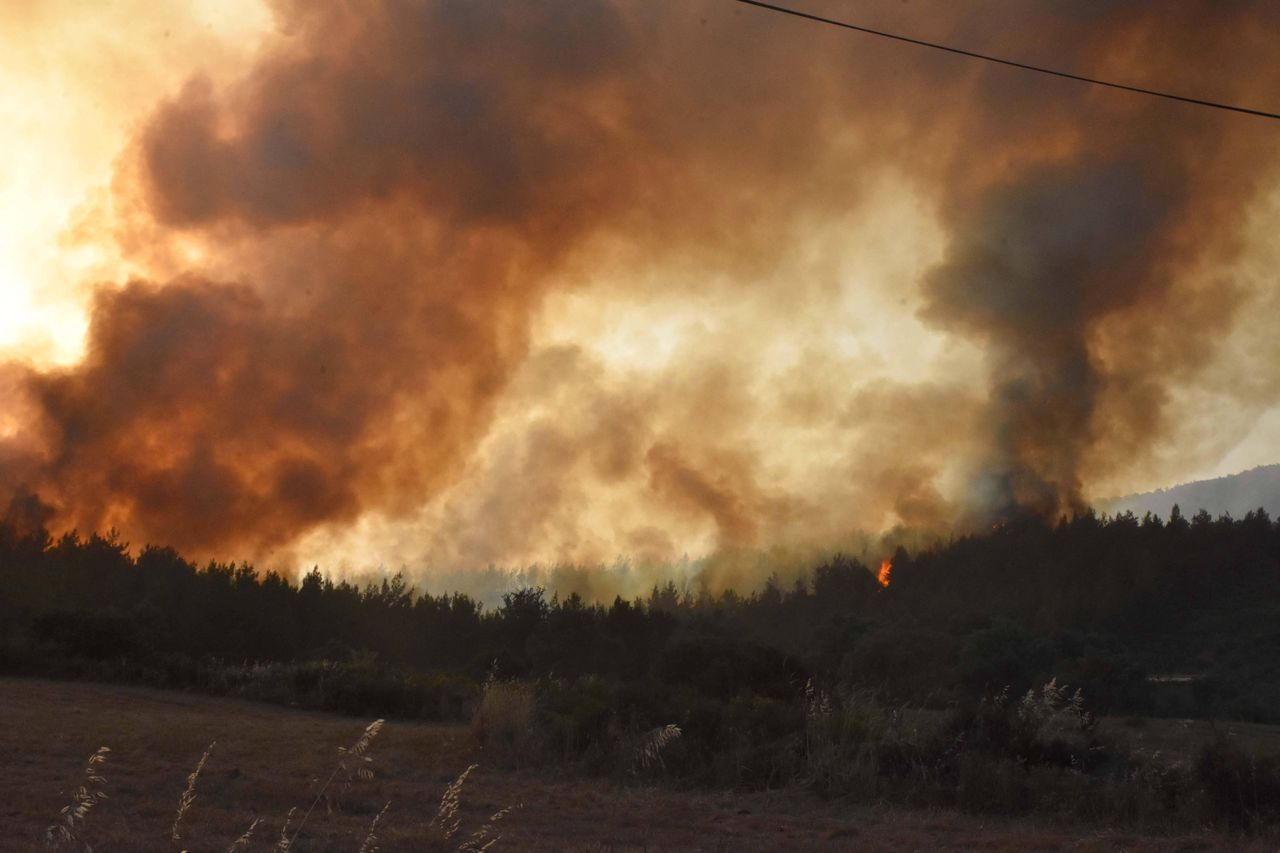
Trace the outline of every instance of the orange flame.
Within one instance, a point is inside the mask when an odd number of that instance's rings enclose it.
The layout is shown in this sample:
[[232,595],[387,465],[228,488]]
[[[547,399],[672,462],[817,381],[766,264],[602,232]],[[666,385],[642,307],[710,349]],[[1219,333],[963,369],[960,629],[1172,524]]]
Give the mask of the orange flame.
[[880,568],[877,577],[878,581],[882,587],[889,587],[891,580],[891,575],[893,567],[891,561],[887,559],[881,562]]

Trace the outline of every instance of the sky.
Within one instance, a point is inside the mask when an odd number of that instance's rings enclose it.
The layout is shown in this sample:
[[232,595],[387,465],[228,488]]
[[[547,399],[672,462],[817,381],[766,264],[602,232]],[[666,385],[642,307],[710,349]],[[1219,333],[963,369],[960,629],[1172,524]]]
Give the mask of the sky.
[[[338,569],[405,565],[428,572],[552,562],[665,561],[708,554],[793,554],[835,548],[885,530],[965,531],[1023,511],[1053,517],[1110,497],[1280,461],[1280,244],[1280,123],[1099,89],[860,36],[721,0],[523,4],[496,2],[17,2],[0,9],[0,488],[40,498],[52,530],[118,530],[131,543],[171,544],[194,556]],[[1143,3],[914,2],[808,3],[809,10],[1064,70],[1276,111],[1279,72],[1269,54],[1280,16],[1269,2],[1185,3],[1170,15]]]

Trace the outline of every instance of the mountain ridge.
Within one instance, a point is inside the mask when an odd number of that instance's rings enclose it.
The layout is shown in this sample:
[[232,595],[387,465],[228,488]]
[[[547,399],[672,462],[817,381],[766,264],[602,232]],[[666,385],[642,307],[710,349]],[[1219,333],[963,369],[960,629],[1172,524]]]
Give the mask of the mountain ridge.
[[1251,511],[1263,508],[1273,517],[1280,514],[1280,463],[1258,466],[1232,475],[1180,484],[1169,488],[1108,499],[1099,502],[1099,510],[1113,514],[1129,511],[1139,516],[1149,513],[1167,518],[1173,506],[1178,505],[1183,516],[1191,516],[1203,509],[1215,516],[1227,514],[1238,519]]

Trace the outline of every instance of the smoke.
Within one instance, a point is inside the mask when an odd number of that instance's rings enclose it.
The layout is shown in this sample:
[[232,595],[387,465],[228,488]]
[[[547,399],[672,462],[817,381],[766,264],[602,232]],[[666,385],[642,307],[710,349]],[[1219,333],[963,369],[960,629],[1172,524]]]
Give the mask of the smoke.
[[[1168,389],[1193,380],[1244,296],[1209,273],[1247,251],[1236,235],[1277,160],[1273,129],[1254,119],[1218,115],[920,53],[724,4],[437,2],[276,4],[277,32],[242,78],[222,87],[198,75],[153,110],[119,165],[112,230],[140,277],[95,289],[84,360],[64,369],[9,366],[4,394],[20,423],[0,437],[0,479],[42,496],[60,528],[119,529],[135,541],[167,542],[198,555],[399,559],[440,567],[636,557],[641,562],[853,541],[857,530],[973,524],[1020,510],[1048,515],[1083,508],[1091,483],[1113,475],[1168,434]],[[1257,103],[1278,82],[1254,31],[1278,23],[1263,3],[1199,4],[1174,18],[1133,2],[1072,16],[1049,4],[991,4],[1007,21],[992,49],[1012,53],[1050,33],[1058,65]],[[908,17],[897,4],[872,5],[869,22],[982,45],[987,30],[946,3],[928,4]],[[1187,74],[1189,54],[1222,60]]]
[[[1238,235],[1265,179],[1274,180],[1275,144],[1267,142],[1268,127],[1150,101],[1097,104],[1103,97],[1084,89],[1066,104],[1101,119],[1073,129],[1072,144],[973,189],[958,180],[944,204],[951,237],[946,259],[927,275],[925,317],[939,326],[981,340],[985,344],[989,381],[988,420],[991,438],[977,479],[975,513],[988,518],[1024,511],[1047,516],[1081,511],[1086,505],[1086,479],[1105,476],[1155,444],[1170,427],[1165,417],[1168,390],[1200,369],[1230,325],[1241,296],[1229,276],[1205,268],[1227,269],[1240,252]],[[1090,34],[1091,53],[1127,51],[1126,61],[1112,62],[1113,76],[1177,80],[1178,65],[1191,50],[1225,54],[1251,40],[1249,27],[1260,24],[1259,9],[1233,3],[1227,15],[1221,7],[1199,6],[1177,21],[1152,17],[1135,7],[1116,6],[1110,26]],[[1230,98],[1256,98],[1258,79],[1275,73],[1233,62],[1230,68],[1201,68],[1197,83]],[[997,98],[994,107],[1009,106],[1015,117],[1026,107]]]
[[1081,455],[1090,447],[1102,376],[1090,352],[1088,334],[1098,318],[1143,300],[1159,289],[1151,261],[1178,191],[1164,183],[1146,186],[1135,163],[1072,163],[1031,171],[1015,184],[995,187],[954,228],[948,258],[928,275],[928,316],[939,323],[986,339],[992,390],[988,413],[993,432],[991,463],[983,470],[984,502],[1001,514],[1021,508],[1040,514],[1082,510]]

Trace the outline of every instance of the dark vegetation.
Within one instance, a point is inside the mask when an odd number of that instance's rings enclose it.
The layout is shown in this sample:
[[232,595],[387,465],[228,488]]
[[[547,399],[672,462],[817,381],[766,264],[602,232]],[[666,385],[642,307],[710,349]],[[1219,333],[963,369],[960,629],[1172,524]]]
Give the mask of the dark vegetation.
[[[1026,518],[914,554],[897,551],[888,589],[859,561],[837,556],[794,584],[769,583],[749,595],[658,587],[642,600],[595,604],[533,588],[510,592],[498,608],[486,609],[464,595],[418,595],[400,576],[362,587],[310,573],[297,584],[246,565],[212,563],[200,569],[169,548],[147,546],[135,558],[115,535],[52,538],[14,512],[0,529],[0,665],[5,673],[133,681],[237,695],[355,714],[471,721],[493,759],[519,765],[566,761],[589,771],[670,776],[688,783],[758,788],[802,782],[822,792],[997,812],[1051,811],[1107,821],[1207,820],[1238,828],[1272,824],[1280,810],[1280,762],[1222,740],[1185,763],[1152,761],[1096,730],[1097,715],[1211,717],[1280,722],[1280,526],[1259,510],[1240,519],[1081,516],[1052,525]],[[680,727],[678,739],[655,738],[669,723]]]

